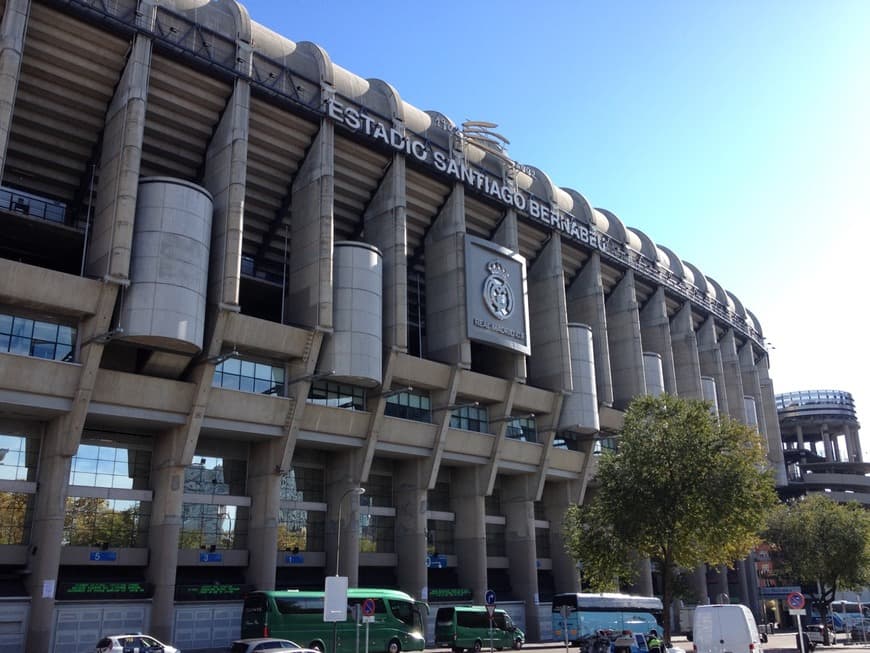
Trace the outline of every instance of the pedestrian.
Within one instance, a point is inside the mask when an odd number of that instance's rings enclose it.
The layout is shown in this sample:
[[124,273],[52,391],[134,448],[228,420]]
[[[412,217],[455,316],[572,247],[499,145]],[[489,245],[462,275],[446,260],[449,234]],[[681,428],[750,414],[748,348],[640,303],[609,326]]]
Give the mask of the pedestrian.
[[664,649],[663,642],[659,637],[656,629],[651,629],[647,638],[647,646],[650,653],[666,653]]

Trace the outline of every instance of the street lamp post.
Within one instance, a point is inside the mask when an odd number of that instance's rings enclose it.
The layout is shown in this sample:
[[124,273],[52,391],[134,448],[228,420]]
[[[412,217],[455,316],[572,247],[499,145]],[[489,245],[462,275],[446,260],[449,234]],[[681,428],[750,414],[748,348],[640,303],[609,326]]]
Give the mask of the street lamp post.
[[339,504],[337,529],[336,548],[336,576],[340,576],[340,555],[341,539],[342,507],[344,499],[350,495],[353,494],[361,495],[365,493],[365,489],[360,487],[355,487],[347,490],[340,499]]

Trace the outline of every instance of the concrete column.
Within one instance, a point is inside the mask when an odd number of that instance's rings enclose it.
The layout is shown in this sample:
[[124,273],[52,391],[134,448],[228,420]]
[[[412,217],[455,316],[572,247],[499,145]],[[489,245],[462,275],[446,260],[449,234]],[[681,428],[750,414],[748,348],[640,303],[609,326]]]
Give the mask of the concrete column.
[[451,501],[455,519],[454,541],[457,558],[457,573],[463,584],[471,587],[475,604],[483,604],[487,587],[487,566],[485,512],[485,480],[478,469],[474,467],[454,468],[452,475]]
[[327,557],[327,567],[328,573],[347,577],[349,587],[358,587],[360,494],[355,491],[361,486],[355,476],[360,467],[352,452],[344,452],[330,457],[327,469],[327,499],[328,503],[325,546]]
[[612,407],[614,399],[608,339],[608,331],[605,301],[601,273],[600,256],[596,253],[586,262],[568,289],[566,298],[567,302],[568,321],[590,325],[592,330],[597,393],[599,404]]
[[[493,349],[488,353],[487,360],[490,374],[507,379],[526,379],[528,375],[526,355],[519,353]],[[501,245],[515,252],[519,252],[519,244],[517,220],[517,215],[515,209],[508,209],[505,216],[499,224],[490,240],[494,243]]]
[[676,376],[674,347],[672,341],[672,336],[665,298],[664,289],[659,287],[640,312],[641,333],[643,350],[658,353],[661,357],[665,392],[676,395],[678,391]]
[[225,306],[238,306],[241,262],[241,248],[244,210],[250,101],[250,85],[246,80],[237,79],[234,83],[233,92],[209,144],[206,156],[203,180],[203,185],[213,196],[212,235],[210,249],[208,300],[209,304],[221,304]]
[[703,399],[698,343],[694,329],[691,304],[686,301],[674,317],[670,326],[671,342],[673,353],[674,368],[676,388],[676,394],[684,398]]
[[506,519],[506,552],[509,560],[512,591],[525,603],[527,638],[532,641],[540,641],[540,625],[536,619],[528,617],[537,615],[537,605],[539,601],[534,505],[536,490],[535,477],[531,475],[522,474],[503,477],[501,485],[501,506]]
[[130,260],[143,143],[152,50],[151,40],[139,34],[134,37],[127,62],[106,115],[94,212],[94,222],[92,226],[86,264],[86,273],[93,277],[129,278]]
[[645,385],[640,323],[633,271],[629,269],[606,301],[607,319],[607,330],[613,379],[614,407],[623,411],[633,398],[646,393]]
[[728,576],[728,567],[725,565],[720,565],[717,570],[716,589],[716,595],[713,602],[717,603],[721,602],[722,595],[729,595],[730,599]]
[[747,422],[745,407],[743,401],[744,391],[736,342],[733,330],[729,329],[721,339],[719,343],[722,359],[722,363],[728,399],[727,413],[734,419],[743,423]]
[[746,569],[746,565],[747,559],[744,559],[736,563],[736,570],[738,578],[738,583],[740,594],[740,603],[744,604],[750,607],[752,606],[752,594],[755,593],[750,591]]
[[648,557],[637,556],[633,564],[636,574],[636,578],[630,593],[645,596],[654,596],[653,588],[651,562]]
[[283,470],[276,463],[275,449],[268,443],[258,443],[251,447],[248,463],[247,487],[251,502],[248,532],[249,563],[246,572],[246,582],[253,585],[256,589],[275,589],[278,542],[278,517],[280,506],[280,489]]
[[768,443],[768,459],[775,473],[775,482],[778,488],[787,485],[787,478],[784,461],[783,446],[776,404],[775,394],[772,381],[769,375],[769,360],[766,353],[755,363],[758,374],[766,436]]
[[457,182],[425,238],[425,258],[427,339],[430,358],[441,362],[469,367],[471,363],[470,343],[467,337],[467,313],[465,291],[465,208],[463,187]]
[[803,432],[803,428],[801,424],[796,424],[795,426],[797,438],[797,449],[804,449],[805,446],[804,441]]
[[422,460],[410,460],[396,462],[396,478],[395,482],[396,510],[395,532],[397,545],[398,561],[397,578],[399,589],[424,600],[428,599],[428,573],[426,565],[426,550],[428,465]]
[[383,256],[383,344],[387,350],[395,348],[402,352],[408,351],[407,287],[407,260],[406,169],[404,156],[395,154],[379,186],[371,200],[363,216],[365,241],[377,247]]
[[832,462],[835,460],[833,450],[832,442],[828,426],[827,424],[822,424],[821,431],[824,453],[827,462]]
[[31,5],[30,0],[7,0],[0,28],[0,179],[2,179],[4,170],[9,137],[23,53],[26,29]]
[[[759,374],[755,362],[755,354],[751,343],[746,343],[740,350],[738,354],[744,393],[754,399],[755,407],[756,427],[762,437],[765,448],[769,451],[770,443],[766,433],[766,418],[765,413],[766,407],[763,399]],[[752,424],[752,415],[746,414],[747,423]]]
[[579,482],[569,481],[559,482],[547,481],[542,497],[546,518],[549,523],[550,549],[555,593],[580,591],[580,579],[577,567],[577,562],[571,558],[565,548],[563,521],[568,508],[579,501],[581,488]]
[[55,594],[59,572],[68,485],[72,457],[77,450],[80,433],[69,433],[69,420],[61,418],[49,423],[43,435],[40,453],[38,490],[34,497],[34,507],[30,538],[29,565],[31,573],[26,580],[31,599],[29,623],[26,648],[27,653],[42,653],[49,651],[54,621]]
[[528,273],[529,315],[530,336],[534,346],[528,360],[529,378],[533,385],[555,391],[572,388],[571,365],[571,353],[568,339],[566,299],[561,250],[561,238],[555,233],[531,266]]
[[176,451],[179,434],[178,429],[161,434],[155,439],[151,475],[153,492],[151,521],[149,527],[149,539],[150,561],[146,571],[146,578],[154,587],[151,611],[151,633],[160,640],[167,641],[171,638],[174,627],[175,601],[174,595],[182,521],[186,466],[191,462],[179,458]]
[[699,605],[710,604],[710,599],[707,583],[707,568],[706,564],[701,564],[692,572],[692,586],[697,597],[697,601]]
[[[729,414],[728,401],[729,396],[726,384],[721,351],[717,339],[715,321],[709,316],[699,329],[697,334],[698,340],[698,351],[701,375],[711,377],[715,382],[719,412]],[[735,397],[734,401],[739,400],[742,409],[742,393],[739,397]]]
[[324,119],[304,161],[297,172],[292,185],[288,282],[284,318],[285,322],[310,327],[332,328],[332,287],[334,200],[334,123]]

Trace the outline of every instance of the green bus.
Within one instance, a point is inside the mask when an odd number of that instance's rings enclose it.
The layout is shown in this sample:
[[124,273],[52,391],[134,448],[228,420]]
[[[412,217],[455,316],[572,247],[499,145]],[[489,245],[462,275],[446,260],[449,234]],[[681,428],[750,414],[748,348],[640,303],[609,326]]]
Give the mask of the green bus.
[[[290,639],[303,646],[329,653],[354,653],[359,645],[359,651],[366,651],[365,638],[368,631],[368,652],[373,653],[399,653],[403,651],[422,651],[425,647],[424,615],[429,612],[427,604],[416,600],[404,592],[388,589],[348,588],[348,613],[346,621],[324,622],[324,591],[288,590],[254,591],[246,596],[242,613],[241,638],[272,637]],[[354,606],[359,606],[356,613],[363,614],[363,603],[370,598],[374,604],[373,621],[356,628]],[[334,638],[337,650],[332,651]]]

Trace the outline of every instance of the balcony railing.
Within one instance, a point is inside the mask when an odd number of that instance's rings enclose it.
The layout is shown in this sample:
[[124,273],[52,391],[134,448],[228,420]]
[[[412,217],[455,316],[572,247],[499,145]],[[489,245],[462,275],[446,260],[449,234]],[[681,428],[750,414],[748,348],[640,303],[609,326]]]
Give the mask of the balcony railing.
[[60,224],[67,224],[67,208],[64,203],[40,197],[26,192],[0,187],[0,209]]

